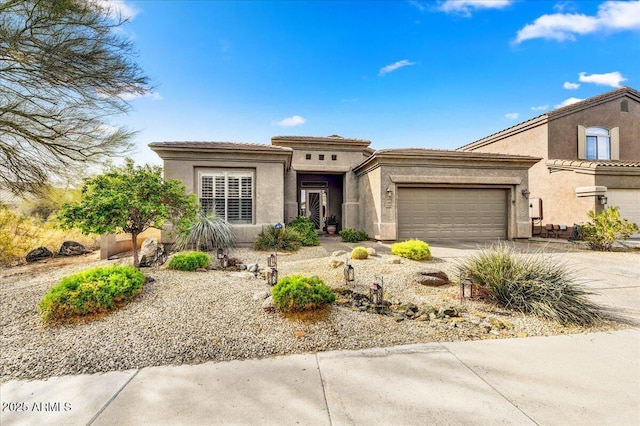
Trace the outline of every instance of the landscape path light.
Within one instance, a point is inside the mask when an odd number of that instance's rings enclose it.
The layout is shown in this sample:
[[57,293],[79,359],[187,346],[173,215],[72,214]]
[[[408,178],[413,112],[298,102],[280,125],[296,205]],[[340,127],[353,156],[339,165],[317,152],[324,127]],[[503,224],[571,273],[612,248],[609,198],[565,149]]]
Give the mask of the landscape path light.
[[[470,278],[466,276],[466,272],[460,270],[460,297],[461,301],[465,299],[473,299],[473,282]],[[463,276],[465,276],[464,278],[463,280]]]
[[383,276],[378,277],[380,282],[374,282],[370,287],[370,303],[374,305],[377,311],[380,312],[384,307],[384,303]]
[[354,268],[350,263],[348,255],[347,257],[344,268],[344,273],[345,285],[349,285],[347,284],[355,281],[355,273]]

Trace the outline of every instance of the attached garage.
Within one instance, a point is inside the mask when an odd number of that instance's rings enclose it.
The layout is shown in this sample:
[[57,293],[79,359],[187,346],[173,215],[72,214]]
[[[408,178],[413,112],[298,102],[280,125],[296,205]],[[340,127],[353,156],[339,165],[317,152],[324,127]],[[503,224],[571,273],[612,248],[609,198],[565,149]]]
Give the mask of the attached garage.
[[[637,224],[640,226],[640,190],[636,189],[608,189],[606,193],[608,206],[618,206],[621,217]],[[640,237],[640,233],[634,235],[635,238]]]
[[481,188],[440,188],[418,187],[399,187],[398,192],[397,206],[398,224],[398,240],[417,238],[427,241],[440,240],[494,240],[507,238],[508,222],[508,193],[507,189]]

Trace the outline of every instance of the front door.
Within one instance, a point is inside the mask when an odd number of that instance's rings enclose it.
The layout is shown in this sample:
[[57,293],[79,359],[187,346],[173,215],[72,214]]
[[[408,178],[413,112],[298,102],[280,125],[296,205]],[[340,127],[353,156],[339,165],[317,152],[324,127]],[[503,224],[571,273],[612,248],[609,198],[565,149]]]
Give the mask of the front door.
[[327,198],[325,189],[303,189],[301,192],[301,198],[302,214],[310,219],[314,223],[316,230],[322,230],[326,216],[326,202]]

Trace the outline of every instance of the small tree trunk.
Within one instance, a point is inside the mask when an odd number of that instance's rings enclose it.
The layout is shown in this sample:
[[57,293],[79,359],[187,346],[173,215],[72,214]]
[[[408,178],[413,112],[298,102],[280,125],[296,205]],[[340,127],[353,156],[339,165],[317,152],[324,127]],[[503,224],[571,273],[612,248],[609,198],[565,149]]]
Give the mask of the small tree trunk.
[[133,256],[134,266],[139,269],[139,255],[138,251],[137,242],[138,233],[131,233],[132,240]]

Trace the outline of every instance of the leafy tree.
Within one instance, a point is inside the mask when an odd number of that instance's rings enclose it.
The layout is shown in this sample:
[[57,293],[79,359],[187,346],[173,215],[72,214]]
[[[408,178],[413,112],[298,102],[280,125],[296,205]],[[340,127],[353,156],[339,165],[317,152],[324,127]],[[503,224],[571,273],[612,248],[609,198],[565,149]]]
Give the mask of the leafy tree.
[[161,168],[157,166],[135,166],[131,159],[127,159],[126,164],[120,168],[116,167],[104,174],[85,180],[82,190],[82,196],[79,202],[65,204],[58,215],[62,228],[78,227],[83,233],[118,233],[122,232],[130,234],[133,247],[134,265],[139,266],[137,239],[138,235],[150,227],[160,229],[168,219],[181,230],[187,229],[197,212],[197,203],[195,194],[186,194],[184,185],[178,180],[163,181]]
[[109,119],[130,110],[128,99],[150,92],[149,81],[136,62],[132,44],[120,28],[128,20],[113,13],[112,3],[96,0],[0,0],[0,180],[16,193],[38,192],[50,178],[62,175],[89,162],[97,164],[114,155],[123,155],[131,149],[131,137],[135,133],[125,128],[113,126]]
[[619,211],[619,207],[614,206],[597,213],[593,210],[588,212],[590,221],[581,227],[583,239],[589,244],[591,249],[601,251],[611,251],[614,243],[618,240],[626,240],[638,230],[638,225],[621,217]]

